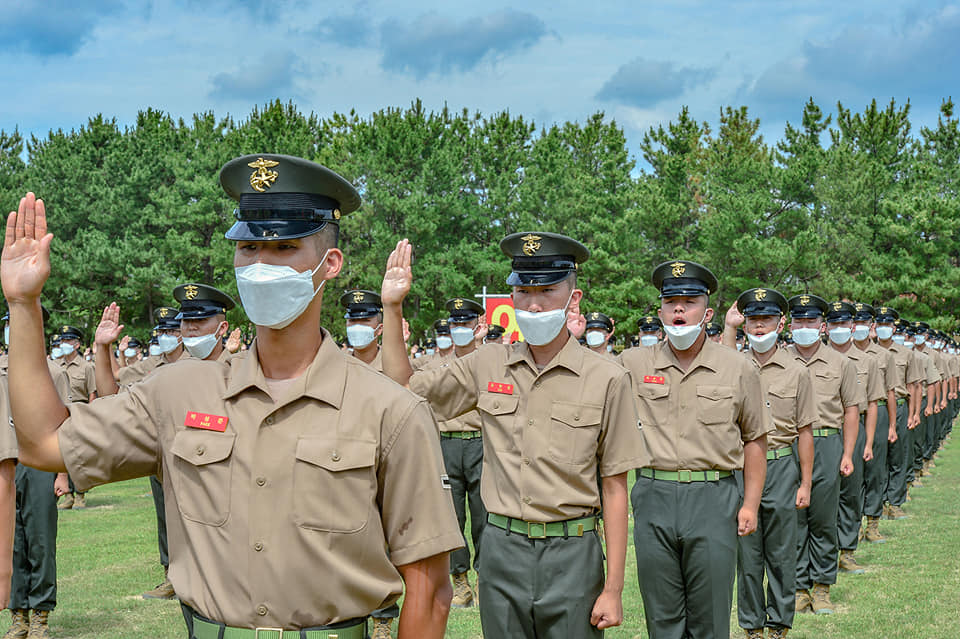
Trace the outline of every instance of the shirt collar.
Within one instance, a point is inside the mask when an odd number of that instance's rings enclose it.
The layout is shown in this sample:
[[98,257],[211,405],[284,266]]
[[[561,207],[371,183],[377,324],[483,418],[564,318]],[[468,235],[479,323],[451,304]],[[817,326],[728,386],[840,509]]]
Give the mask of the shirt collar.
[[[313,361],[302,376],[296,382],[294,386],[297,392],[293,397],[306,396],[325,402],[336,408],[341,408],[346,382],[346,371],[345,354],[341,352],[330,335],[325,329],[321,329],[322,341]],[[229,364],[231,368],[223,398],[228,399],[239,394],[250,387],[256,387],[269,394],[258,356],[258,340],[254,339],[245,357],[241,356],[232,358]]]
[[505,363],[510,366],[525,360],[532,370],[541,374],[555,367],[563,367],[580,376],[583,364],[584,348],[571,334],[563,347],[545,367],[540,371],[526,342],[520,342],[511,347]]
[[654,366],[657,370],[674,367],[684,375],[688,374],[701,366],[716,372],[720,369],[718,354],[722,352],[717,349],[726,349],[730,351],[729,347],[720,345],[706,338],[699,352],[686,370],[682,368],[676,356],[669,345],[669,340],[665,340],[652,348],[659,349],[655,355]]
[[775,351],[771,357],[765,364],[760,364],[760,363],[751,351],[750,357],[759,368],[764,368],[768,366],[774,365],[785,369],[790,359],[790,355],[785,350],[785,349],[774,346]]

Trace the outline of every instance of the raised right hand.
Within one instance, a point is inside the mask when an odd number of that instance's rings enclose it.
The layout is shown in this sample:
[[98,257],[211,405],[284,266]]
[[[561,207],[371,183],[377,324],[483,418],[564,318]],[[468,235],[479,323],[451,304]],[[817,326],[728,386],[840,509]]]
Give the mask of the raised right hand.
[[411,267],[412,247],[406,238],[397,243],[396,247],[391,253],[387,261],[381,292],[381,300],[384,306],[396,306],[401,304],[410,290],[412,283],[412,271]]
[[47,227],[44,203],[30,191],[19,203],[18,211],[10,213],[7,220],[4,244],[0,264],[0,282],[2,282],[3,293],[9,303],[26,302],[34,302],[40,297],[43,286],[50,274],[50,244],[53,238],[52,234],[47,233]]
[[725,313],[725,325],[733,328],[737,328],[745,322],[745,318],[738,308],[735,300]]
[[[103,311],[101,320],[97,327],[95,334],[95,343],[99,345],[108,346],[114,342],[123,330],[124,326],[119,323],[120,309],[118,305],[112,302],[109,306],[105,307]],[[121,345],[121,350],[125,349],[125,345]]]

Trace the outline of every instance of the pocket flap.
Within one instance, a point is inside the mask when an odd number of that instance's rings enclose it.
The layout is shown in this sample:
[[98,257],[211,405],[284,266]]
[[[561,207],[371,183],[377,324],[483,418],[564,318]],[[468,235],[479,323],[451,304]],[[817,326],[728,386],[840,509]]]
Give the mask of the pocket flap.
[[769,391],[771,395],[784,399],[791,399],[797,397],[797,391],[795,387],[783,386],[770,386]]
[[602,416],[602,406],[558,401],[554,401],[551,410],[551,418],[572,427],[576,428],[580,427],[593,426],[600,424]]
[[373,466],[375,462],[377,446],[376,442],[372,441],[352,439],[342,438],[300,438],[297,443],[296,454],[297,459],[334,472]]
[[174,437],[171,451],[174,455],[195,466],[201,466],[221,461],[227,458],[231,454],[235,441],[236,433],[215,433],[189,429],[178,432]]
[[697,385],[697,394],[699,397],[713,400],[719,400],[728,399],[733,397],[733,388],[728,386],[710,385]]
[[665,384],[656,384],[639,382],[636,384],[638,396],[650,399],[659,399],[669,395],[669,386]]
[[481,392],[478,398],[477,405],[478,409],[492,415],[510,414],[516,411],[520,397],[495,393]]

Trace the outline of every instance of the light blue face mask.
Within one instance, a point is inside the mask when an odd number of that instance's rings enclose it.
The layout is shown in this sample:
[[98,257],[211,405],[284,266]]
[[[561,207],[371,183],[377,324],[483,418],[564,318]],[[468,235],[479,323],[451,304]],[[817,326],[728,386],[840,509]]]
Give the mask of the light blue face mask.
[[158,345],[161,353],[165,354],[174,351],[180,343],[180,339],[178,336],[167,334],[162,334],[158,336]]

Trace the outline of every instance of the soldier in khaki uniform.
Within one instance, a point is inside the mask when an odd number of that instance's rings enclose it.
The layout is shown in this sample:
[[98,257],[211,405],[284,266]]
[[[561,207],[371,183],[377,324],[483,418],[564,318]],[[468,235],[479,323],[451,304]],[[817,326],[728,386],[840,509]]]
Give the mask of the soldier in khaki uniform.
[[[5,478],[7,471],[14,470],[12,479],[15,486],[15,502],[10,509],[4,511],[8,528],[13,534],[12,544],[3,546],[12,549],[12,572],[0,579],[0,589],[6,589],[6,597],[2,602],[11,609],[11,626],[3,636],[7,639],[24,639],[29,635],[38,639],[49,639],[48,617],[57,604],[56,538],[58,517],[55,488],[58,483],[66,489],[66,473],[56,474],[35,469],[18,463],[14,469],[4,462],[0,467],[0,476]],[[0,428],[9,428],[9,438],[3,440],[4,456],[13,454],[3,459],[16,461],[19,454],[9,402],[8,381],[8,355],[1,355],[0,363]],[[70,381],[64,368],[55,361],[47,360],[46,364],[57,394],[62,402],[70,403]],[[5,336],[9,334],[8,315],[2,318]],[[50,318],[45,308],[41,311],[44,324]]]
[[651,315],[646,315],[636,322],[638,325],[640,346],[647,347],[654,346],[662,340],[662,324],[658,317]]
[[858,543],[863,514],[865,467],[872,465],[874,443],[877,425],[878,402],[887,396],[878,362],[875,356],[854,346],[853,335],[856,307],[849,302],[837,301],[830,304],[826,317],[827,328],[830,344],[836,350],[847,355],[855,364],[859,385],[865,394],[865,402],[859,405],[859,419],[858,434],[852,459],[853,469],[850,475],[841,477],[840,496],[838,516],[839,571],[852,574],[861,574],[865,571],[854,556]]
[[602,313],[594,311],[585,315],[585,338],[587,347],[601,355],[611,358],[615,357],[612,352],[612,348],[614,333],[614,322],[610,317]]
[[[427,399],[441,420],[479,409],[484,446],[481,494],[489,515],[481,540],[480,616],[485,637],[573,638],[602,636],[604,628],[621,624],[627,525],[626,473],[639,462],[641,446],[628,373],[611,361],[580,346],[565,325],[579,320],[577,310],[582,293],[576,286],[576,269],[590,255],[583,245],[565,236],[544,232],[510,234],[499,243],[502,251],[512,259],[512,272],[508,278],[520,331],[526,340],[509,346],[485,345],[474,352],[414,374],[407,363],[401,338],[402,302],[411,286],[410,245],[403,239],[389,258],[381,295],[384,303],[384,368],[387,373]],[[602,498],[607,557],[606,578],[597,524]]]
[[[742,292],[726,314],[723,344],[735,349],[735,329],[744,324],[749,343],[749,359],[758,369],[774,427],[767,437],[767,472],[758,516],[757,533],[739,538],[737,571],[738,619],[748,639],[763,639],[764,627],[769,628],[769,639],[782,639],[793,625],[795,592],[797,529],[797,510],[809,507],[814,453],[811,426],[818,416],[810,373],[785,350],[777,347],[779,333],[783,328],[787,305],[786,299],[775,289],[755,288]],[[793,459],[795,442],[799,463]],[[767,579],[766,598],[764,591],[764,575]]]
[[[83,335],[79,328],[63,325],[60,330],[60,347],[62,355],[59,361],[67,373],[70,384],[70,395],[73,401],[86,403],[96,398],[97,394],[96,381],[93,364],[82,357],[80,351]],[[79,508],[86,508],[85,493],[75,491],[72,479],[68,476],[66,486],[58,485],[57,496],[62,495],[63,499],[57,508],[64,509]]]
[[859,405],[866,402],[865,394],[858,380],[856,367],[850,358],[822,344],[821,339],[828,305],[821,297],[805,294],[789,298],[793,344],[787,350],[797,361],[809,369],[817,398],[818,418],[813,427],[815,453],[810,508],[799,511],[797,588],[795,612],[812,611],[820,615],[835,612],[829,594],[830,586],[835,583],[838,569],[838,517],[841,476],[851,475],[853,468],[853,458],[859,427]]
[[887,474],[887,450],[890,443],[896,440],[896,390],[898,383],[898,372],[894,353],[870,340],[870,332],[875,329],[875,320],[876,312],[872,306],[864,303],[856,303],[852,336],[856,347],[875,357],[882,382],[885,397],[878,401],[877,419],[872,451],[873,459],[864,466],[863,514],[867,517],[867,526],[864,533],[864,539],[871,543],[884,543],[885,539],[879,531],[879,519],[882,515]]
[[948,362],[948,356],[944,349],[946,342],[946,336],[939,331],[929,329],[928,336],[929,353],[933,359],[940,375],[938,411],[936,411],[925,432],[921,447],[921,459],[919,471],[919,475],[924,477],[930,475],[929,469],[939,432],[948,418],[948,397],[950,393],[950,383],[952,375]]
[[21,461],[49,469],[71,468],[79,487],[162,472],[171,554],[170,576],[182,603],[191,639],[362,638],[367,614],[396,600],[408,585],[399,628],[400,639],[443,637],[450,596],[447,553],[462,545],[448,490],[444,489],[436,425],[425,402],[339,350],[331,336],[320,327],[323,282],[338,275],[345,258],[336,246],[340,217],[359,207],[359,196],[349,183],[325,167],[297,158],[267,154],[233,159],[221,171],[221,185],[239,203],[228,238],[237,241],[234,262],[241,301],[258,334],[250,350],[224,361],[187,360],[160,369],[125,393],[68,409],[57,399],[39,354],[42,344],[38,297],[48,273],[49,245],[44,207],[29,193],[8,223],[2,263],[2,284],[11,304],[11,404],[21,443]]
[[[715,320],[713,320],[706,325],[705,331],[708,338],[709,339],[717,343],[722,343],[724,328],[720,323]],[[736,348],[736,343],[734,343],[734,348]]]
[[451,334],[451,327],[447,318],[440,318],[434,322],[433,326],[434,330],[437,350],[436,355],[442,358],[450,358],[454,356],[454,346]]
[[[882,306],[877,311],[876,321],[877,345],[893,354],[897,375],[895,391],[896,399],[896,408],[895,437],[888,438],[889,444],[887,448],[887,472],[884,484],[884,512],[890,519],[901,519],[908,515],[901,509],[906,496],[906,473],[904,448],[909,441],[909,428],[913,425],[914,403],[918,400],[915,390],[923,376],[923,371],[914,353],[905,346],[905,333],[898,333],[900,319],[898,311],[890,307]],[[876,507],[868,508],[871,502],[866,502],[865,507],[869,529]]]
[[[755,365],[733,351],[706,338],[703,328],[712,318],[708,297],[717,289],[717,279],[707,268],[693,262],[678,260],[661,264],[653,271],[652,282],[661,294],[659,317],[668,340],[649,348],[627,349],[619,358],[631,374],[639,414],[638,429],[645,448],[631,496],[634,519],[634,544],[648,633],[651,638],[728,637],[738,538],[755,532],[766,467],[766,436],[772,426]],[[735,470],[744,470],[744,493],[742,502],[734,475]]]
[[919,474],[922,463],[922,446],[928,426],[940,409],[940,394],[942,377],[931,351],[926,350],[926,333],[929,328],[928,323],[917,321],[906,328],[908,343],[911,338],[914,344],[914,353],[925,370],[925,377],[918,390],[917,410],[914,420],[914,428],[910,430],[908,444],[905,451],[907,474],[907,488],[922,487]]
[[483,339],[483,343],[501,343],[504,338],[505,332],[505,328],[498,324],[489,324],[487,327],[487,331]]

